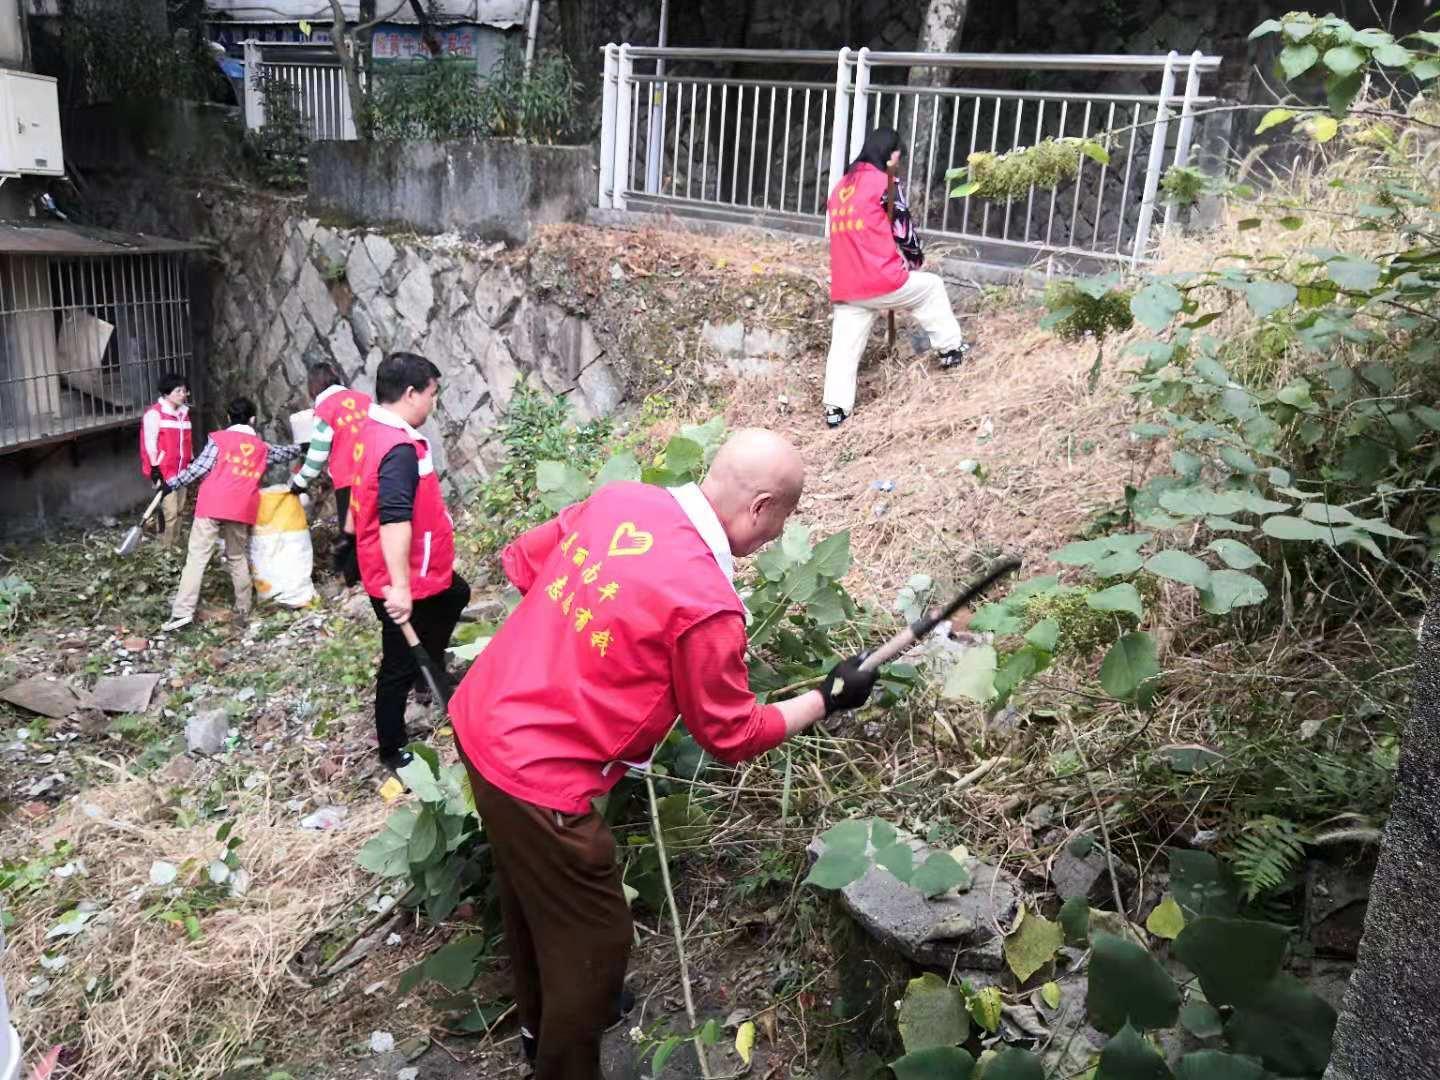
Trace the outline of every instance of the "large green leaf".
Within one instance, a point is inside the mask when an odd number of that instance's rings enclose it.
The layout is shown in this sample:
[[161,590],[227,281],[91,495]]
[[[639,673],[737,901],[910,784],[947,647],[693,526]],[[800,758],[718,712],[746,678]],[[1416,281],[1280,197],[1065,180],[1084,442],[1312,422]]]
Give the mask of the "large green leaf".
[[433,953],[424,963],[424,972],[427,977],[443,985],[453,993],[459,993],[469,986],[474,976],[477,963],[486,950],[486,939],[484,934],[473,934],[452,942]]
[[1063,943],[1062,927],[1031,911],[1025,915],[1017,929],[1004,939],[1003,950],[1007,964],[1019,982],[1023,984],[1032,975],[1050,963]]
[[423,802],[430,803],[443,802],[445,794],[437,781],[430,765],[421,756],[415,756],[409,763],[397,771],[397,778]]
[[1127,582],[1115,585],[1086,597],[1087,606],[1098,611],[1116,611],[1127,612],[1139,619],[1144,614],[1138,590],[1131,584]]
[[1208,916],[1187,925],[1172,946],[1172,954],[1199,978],[1207,1000],[1217,1006],[1245,1004],[1257,998],[1280,970],[1290,933],[1285,927],[1259,921]]
[[841,889],[862,877],[872,864],[865,852],[827,851],[819,857],[804,881],[820,888],[835,890]]
[[1151,953],[1137,944],[1114,935],[1098,931],[1090,935],[1093,953],[1088,975],[1087,1012],[1092,1024],[1101,1031],[1114,1034],[1128,1023],[1143,1029],[1167,1027],[1174,1023],[1179,1011],[1180,993],[1174,982]]
[[898,1025],[903,1046],[907,1054],[936,1047],[952,1047],[966,1040],[970,1031],[963,993],[959,987],[948,985],[944,979],[933,973],[926,973],[909,982],[899,1008]]
[[1241,571],[1265,565],[1262,559],[1247,545],[1230,537],[1213,540],[1206,549],[1215,552],[1228,567]]
[[827,538],[816,546],[808,563],[809,568],[822,577],[832,579],[843,577],[850,567],[851,560],[848,531],[842,531]]
[[1229,866],[1207,852],[1176,848],[1169,850],[1169,866],[1172,892],[1188,917],[1217,916],[1223,917],[1234,915],[1238,908],[1241,888]]
[[1131,310],[1135,318],[1151,330],[1158,332],[1165,329],[1184,305],[1183,295],[1173,286],[1165,282],[1151,282],[1132,296],[1130,303]]
[[898,880],[904,883],[910,883],[913,876],[913,851],[906,843],[897,842],[884,847],[877,847],[874,856],[874,862],[888,871]]
[[409,838],[407,854],[408,861],[414,866],[424,866],[440,848],[438,823],[430,806],[426,805],[420,811],[417,817],[414,829]]
[[967,1080],[973,1075],[974,1059],[967,1051],[951,1046],[943,1046],[908,1054],[889,1064],[896,1080]]
[[1179,1018],[1181,1026],[1192,1035],[1200,1039],[1215,1038],[1223,1033],[1223,1021],[1216,1009],[1203,1000],[1192,1000],[1182,1007]]
[[1111,549],[1104,539],[1071,542],[1052,554],[1052,558],[1063,565],[1088,565],[1105,556]]
[[1329,529],[1295,516],[1276,515],[1266,518],[1262,524],[1262,531],[1267,535],[1279,540],[1292,540],[1315,541],[1330,539],[1331,533]]
[[1161,493],[1158,500],[1161,507],[1176,514],[1197,515],[1227,515],[1235,513],[1245,508],[1243,500],[1235,492],[1222,492],[1203,487],[1186,487],[1173,489]]
[[1208,586],[1211,572],[1204,562],[1189,553],[1174,548],[1158,552],[1146,561],[1145,568],[1159,576],[1203,589]]
[[541,461],[536,464],[536,486],[546,507],[556,512],[587,497],[591,489],[590,480],[585,474],[568,463],[551,461]]
[[872,832],[872,821],[867,818],[854,818],[840,821],[821,834],[820,838],[827,852],[851,854],[857,852],[864,853]]
[[1163,1058],[1153,1046],[1132,1026],[1126,1025],[1104,1046],[1093,1080],[1170,1080],[1172,1075]]
[[1150,636],[1143,632],[1132,632],[1123,636],[1112,645],[1102,663],[1099,676],[1102,687],[1113,697],[1123,700],[1132,700],[1144,683],[1160,673],[1155,646]]
[[1247,283],[1244,288],[1246,299],[1253,313],[1258,317],[1262,318],[1293,305],[1298,293],[1296,287],[1288,282],[1258,280]]
[[400,836],[387,828],[366,842],[357,854],[357,862],[362,868],[385,877],[395,877],[407,873],[409,865],[407,856],[408,836]]
[[1282,50],[1279,62],[1286,81],[1294,80],[1314,66],[1319,59],[1319,52],[1314,46],[1306,44],[1289,44]]
[[1334,1008],[1289,973],[1281,973],[1257,998],[1235,1012],[1226,1027],[1227,1040],[1235,1051],[1260,1057],[1268,1069],[1285,1077],[1318,1077],[1327,1067],[1337,1017]]
[[1204,1050],[1191,1053],[1180,1060],[1175,1071],[1175,1080],[1261,1080],[1265,1070],[1261,1063],[1253,1059],[1217,1051]]
[[995,680],[997,665],[997,653],[991,645],[981,645],[965,650],[955,662],[946,677],[942,692],[943,696],[950,700],[966,699],[983,704],[995,697]]
[[1066,944],[1073,946],[1082,945],[1088,943],[1090,910],[1085,896],[1075,896],[1064,902],[1060,910],[1058,920],[1063,930]]
[[1090,564],[1090,570],[1098,578],[1110,578],[1128,575],[1141,568],[1142,560],[1137,551],[1127,549],[1113,552]]
[[1340,45],[1327,50],[1322,58],[1326,67],[1337,75],[1342,77],[1347,76],[1359,70],[1366,62],[1367,54],[1359,48],[1351,45]]
[[980,988],[969,994],[967,1001],[967,1009],[970,1016],[985,1031],[993,1033],[999,1030],[1003,1013],[1004,1001],[999,987],[989,986]]
[[640,464],[633,453],[624,451],[610,458],[597,473],[594,484],[597,489],[605,484],[623,481],[639,481],[642,473]]
[[704,449],[699,443],[682,435],[677,434],[668,441],[664,451],[664,467],[679,482],[686,482],[696,479],[703,465]]
[[1148,916],[1145,925],[1148,931],[1158,937],[1168,940],[1174,940],[1182,931],[1185,925],[1184,915],[1174,898],[1167,894]]
[[1045,1080],[1045,1070],[1040,1059],[1028,1051],[1015,1047],[1006,1047],[985,1065],[983,1074],[984,1080]]
[[1380,266],[1367,260],[1347,256],[1331,260],[1327,265],[1327,273],[1335,283],[1345,289],[1359,291],[1369,291],[1378,284],[1382,271]]
[[969,871],[946,852],[937,852],[929,855],[925,862],[912,873],[910,884],[928,898],[938,895],[950,889],[970,885]]
[[1249,575],[1233,569],[1223,569],[1212,572],[1208,588],[1201,590],[1202,607],[1211,614],[1225,614],[1238,607],[1249,606],[1263,602],[1268,596],[1268,591],[1262,583]]

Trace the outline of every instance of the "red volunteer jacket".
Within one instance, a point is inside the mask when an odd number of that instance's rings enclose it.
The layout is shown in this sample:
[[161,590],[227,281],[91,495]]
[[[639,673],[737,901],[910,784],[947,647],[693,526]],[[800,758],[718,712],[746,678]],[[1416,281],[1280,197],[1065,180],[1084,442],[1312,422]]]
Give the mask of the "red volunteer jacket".
[[832,301],[839,302],[870,299],[892,292],[906,283],[909,272],[896,246],[883,204],[888,182],[887,173],[867,163],[861,163],[843,177],[830,195],[828,202]]
[[412,598],[418,600],[443,592],[452,582],[454,559],[453,525],[446,508],[427,440],[384,406],[372,405],[367,422],[362,426],[350,451],[354,468],[350,506],[354,519],[357,559],[366,593],[380,599],[391,580],[381,548],[378,497],[379,466],[387,453],[396,446],[408,442],[416,447],[420,473],[411,517],[410,587]]
[[356,390],[341,387],[337,392],[331,393],[315,406],[315,414],[334,430],[328,462],[328,469],[333,485],[337,490],[352,486],[355,469],[353,450],[358,433],[368,419],[368,413],[372,400],[370,396]]
[[149,414],[154,413],[158,418],[157,450],[161,456],[158,469],[165,480],[171,481],[193,460],[192,429],[188,408],[182,407],[177,414],[169,413],[157,402],[152,404],[143,416],[139,436],[139,452],[141,472],[148,478],[150,471],[155,464],[150,458],[146,444],[145,429]]
[[[646,761],[683,710],[689,731],[706,750],[728,762],[763,754],[784,739],[784,721],[775,707],[758,707],[745,682],[743,607],[716,555],[670,490],[636,483],[614,483],[519,538],[501,554],[506,575],[526,595],[470,669],[449,704],[453,726],[467,759],[492,783],[518,799],[566,813],[587,813],[591,800],[612,788],[624,776],[625,764]],[[726,685],[725,708],[715,715],[686,681]],[[716,629],[686,653],[692,633]],[[691,662],[707,670],[690,672]]]
[[257,435],[227,429],[211,433],[210,438],[218,448],[215,464],[202,480],[197,495],[195,515],[199,517],[253,524],[257,521],[260,497],[259,486],[268,460],[266,443]]

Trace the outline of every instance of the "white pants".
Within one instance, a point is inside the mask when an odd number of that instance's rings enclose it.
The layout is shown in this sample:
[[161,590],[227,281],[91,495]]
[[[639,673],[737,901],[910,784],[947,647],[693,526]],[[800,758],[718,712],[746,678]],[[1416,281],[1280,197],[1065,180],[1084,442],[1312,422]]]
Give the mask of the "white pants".
[[892,310],[911,312],[929,337],[931,346],[941,353],[956,348],[962,343],[961,330],[952,310],[942,279],[936,274],[918,271],[910,273],[905,283],[893,292],[865,300],[840,302],[833,305],[832,341],[827,361],[823,400],[824,405],[838,407],[848,414],[853,410],[858,366],[866,345],[874,319],[881,311]]

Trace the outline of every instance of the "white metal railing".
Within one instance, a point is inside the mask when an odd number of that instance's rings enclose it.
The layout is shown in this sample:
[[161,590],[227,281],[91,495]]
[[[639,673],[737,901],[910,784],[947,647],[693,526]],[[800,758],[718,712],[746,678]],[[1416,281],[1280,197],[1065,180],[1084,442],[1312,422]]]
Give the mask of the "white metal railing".
[[[915,222],[924,232],[1009,250],[1014,255],[1055,253],[1137,262],[1148,252],[1163,172],[1190,161],[1197,109],[1216,100],[1200,94],[1202,77],[1218,70],[1219,57],[1191,56],[942,54],[910,53],[657,48],[607,45],[605,51],[598,205],[615,209],[655,206],[701,214],[758,216],[779,223],[822,223],[828,192],[870,130],[883,124],[896,128],[908,149],[903,178]],[[950,199],[943,175],[978,151],[1001,153],[1057,136],[1106,139],[1110,160],[1106,165],[1082,156],[1076,177],[1055,190],[1031,189],[1024,197],[1002,200]],[[1158,93],[1110,93],[1093,90],[1019,91],[977,86],[910,86],[883,76],[921,66],[978,71],[1065,71],[1102,77],[1117,71],[1160,76]],[[824,79],[792,80],[677,73],[677,66],[754,70],[759,65],[814,66]],[[1162,221],[1172,223],[1175,209],[1166,205]],[[656,70],[636,72],[637,62]]]
[[245,121],[248,130],[257,130],[265,125],[265,95],[283,88],[293,95],[296,106],[312,140],[353,140],[358,137],[343,69],[330,44],[279,44],[248,41],[243,44],[245,69]]

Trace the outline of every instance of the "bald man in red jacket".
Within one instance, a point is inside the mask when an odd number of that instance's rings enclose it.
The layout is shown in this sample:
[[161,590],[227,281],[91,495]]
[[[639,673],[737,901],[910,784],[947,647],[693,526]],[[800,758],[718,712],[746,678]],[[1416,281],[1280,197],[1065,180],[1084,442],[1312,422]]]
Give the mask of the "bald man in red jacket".
[[819,690],[773,705],[760,705],[748,687],[744,606],[731,583],[735,557],[752,554],[779,535],[802,493],[803,465],[793,446],[772,432],[745,429],[724,444],[703,484],[668,489],[635,483],[613,483],[519,538],[501,553],[504,572],[525,597],[464,678],[449,708],[499,874],[500,896],[524,1046],[538,1080],[599,1080],[599,1042],[621,992],[633,932],[609,830],[591,803],[621,780],[628,765],[643,767],[680,715],[701,747],[732,764],[764,753],[833,711],[860,707],[868,698],[876,676],[859,670],[860,655],[836,665]]

